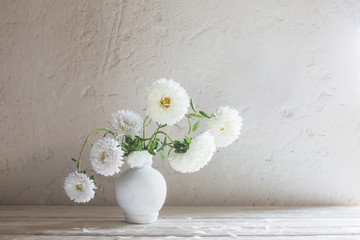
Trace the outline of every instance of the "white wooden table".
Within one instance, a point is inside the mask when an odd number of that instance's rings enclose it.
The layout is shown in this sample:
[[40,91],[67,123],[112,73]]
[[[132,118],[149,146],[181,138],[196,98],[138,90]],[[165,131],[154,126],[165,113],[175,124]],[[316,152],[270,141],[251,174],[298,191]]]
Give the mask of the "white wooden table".
[[125,224],[121,210],[117,207],[103,207],[81,206],[72,207],[60,206],[0,206],[0,239],[101,239],[144,239],[148,240],[157,239],[240,239],[283,240],[287,239],[294,240],[323,240],[327,239],[352,240],[360,240],[360,207],[302,207],[290,208],[268,207],[164,207],[160,214],[158,222],[144,225]]

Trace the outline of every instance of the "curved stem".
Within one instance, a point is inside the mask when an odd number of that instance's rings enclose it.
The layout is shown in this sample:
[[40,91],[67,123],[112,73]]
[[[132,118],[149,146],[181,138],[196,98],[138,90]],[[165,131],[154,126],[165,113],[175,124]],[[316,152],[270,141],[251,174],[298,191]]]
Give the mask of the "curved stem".
[[151,136],[147,146],[147,150],[150,146],[151,148],[151,145],[153,141],[154,137],[155,138],[155,140],[158,133],[158,129],[159,131],[160,127],[158,127],[153,135]]
[[166,133],[162,131],[157,131],[157,133],[163,134],[168,137],[171,142],[174,143],[174,142],[170,136]]
[[113,134],[111,135],[115,135],[112,131],[106,128],[100,128],[96,129],[89,134],[86,139],[81,149],[80,155],[78,161],[78,172],[82,171],[81,170],[81,163],[83,151],[86,145],[86,144],[92,135],[98,131],[103,130],[108,131],[106,132]]
[[116,140],[121,137],[127,135],[125,134],[119,134],[115,136],[114,139],[115,140]]

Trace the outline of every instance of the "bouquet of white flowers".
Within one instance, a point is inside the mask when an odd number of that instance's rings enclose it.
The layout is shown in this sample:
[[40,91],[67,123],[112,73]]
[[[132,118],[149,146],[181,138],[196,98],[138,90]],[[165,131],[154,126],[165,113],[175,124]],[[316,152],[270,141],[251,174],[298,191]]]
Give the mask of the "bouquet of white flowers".
[[[73,172],[65,179],[64,188],[70,199],[76,202],[88,202],[94,197],[96,188],[94,180],[94,176],[88,177],[85,171],[81,170],[81,162],[84,149],[91,136],[97,131],[105,131],[104,137],[93,144],[90,154],[90,161],[94,171],[105,176],[111,176],[119,172],[125,160],[131,168],[143,167],[152,163],[152,155],[159,155],[164,162],[165,158],[163,151],[168,148],[166,155],[172,168],[179,172],[186,173],[196,172],[207,164],[211,159],[217,147],[225,147],[232,143],[239,137],[242,124],[242,119],[237,110],[229,107],[220,107],[216,112],[209,114],[195,109],[194,103],[189,97],[185,89],[178,83],[172,80],[159,79],[148,88],[146,98],[146,111],[147,115],[144,120],[140,115],[129,110],[121,110],[111,115],[109,122],[109,128],[99,128],[90,133],[86,139],[81,149],[79,159],[71,159],[77,163],[77,171]],[[202,119],[207,121],[206,131],[195,137],[184,136],[183,140],[174,140],[163,129],[170,125],[175,125],[185,117],[189,126],[188,135],[192,131],[196,131]],[[146,127],[153,122],[156,126],[156,130],[150,135],[146,136]],[[193,113],[186,114],[190,106]],[[163,136],[161,141],[160,136]]]

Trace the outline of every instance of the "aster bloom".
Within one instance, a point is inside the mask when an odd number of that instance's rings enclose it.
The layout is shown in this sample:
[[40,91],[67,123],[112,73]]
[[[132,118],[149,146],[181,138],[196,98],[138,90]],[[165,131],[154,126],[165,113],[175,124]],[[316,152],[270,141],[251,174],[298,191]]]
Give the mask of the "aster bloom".
[[70,173],[66,178],[64,184],[64,188],[66,193],[71,200],[73,200],[78,203],[85,203],[90,201],[94,196],[96,187],[93,180],[89,178],[86,174],[82,173],[80,173],[76,171],[77,172]]
[[176,123],[182,119],[186,113],[190,102],[189,97],[185,89],[180,86],[180,84],[170,79],[168,80],[163,78],[156,81],[149,87],[147,91],[146,102],[146,109],[149,116],[155,121],[160,124],[165,124],[172,125]]
[[225,107],[220,107],[219,110],[214,113],[215,117],[210,119],[208,123],[208,129],[215,139],[215,143],[217,147],[225,147],[229,145],[238,139],[242,125],[242,119],[237,110],[227,106]]
[[96,172],[102,175],[106,176],[110,176],[116,173],[120,172],[120,168],[123,164],[123,151],[120,146],[118,148],[119,142],[111,138],[104,138],[97,141],[93,146],[91,150],[90,157],[90,161],[93,168]]
[[127,159],[128,165],[129,163],[130,168],[138,168],[146,166],[151,166],[152,162],[152,155],[147,152],[149,151],[135,151],[130,153]]
[[184,173],[190,173],[195,172],[199,170],[207,164],[211,159],[216,149],[214,138],[211,134],[207,131],[196,137],[190,142],[189,149],[184,153],[180,153],[169,159],[170,165],[177,171]]
[[124,134],[132,136],[137,136],[141,133],[143,120],[140,115],[130,110],[124,109],[123,110],[119,110],[119,111],[112,114],[109,121],[110,129],[113,132],[117,135],[120,134]]

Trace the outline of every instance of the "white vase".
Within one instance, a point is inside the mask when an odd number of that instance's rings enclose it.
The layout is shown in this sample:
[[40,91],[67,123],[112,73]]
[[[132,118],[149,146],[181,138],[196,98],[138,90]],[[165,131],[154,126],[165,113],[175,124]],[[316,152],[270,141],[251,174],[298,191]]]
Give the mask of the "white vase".
[[150,165],[139,168],[133,168],[125,171],[116,182],[115,190],[117,202],[122,209],[125,217],[125,221],[129,223],[138,223],[140,224],[156,222],[160,211],[165,201],[167,188],[165,180],[161,173],[155,169]]

